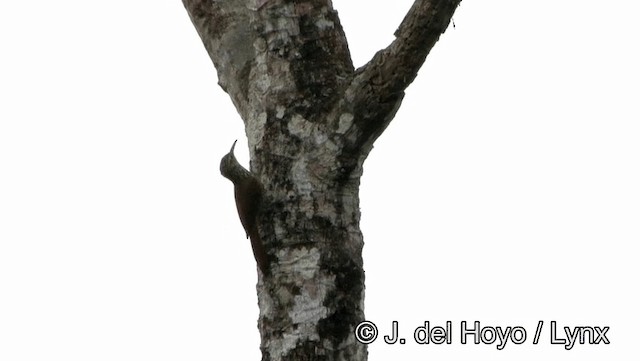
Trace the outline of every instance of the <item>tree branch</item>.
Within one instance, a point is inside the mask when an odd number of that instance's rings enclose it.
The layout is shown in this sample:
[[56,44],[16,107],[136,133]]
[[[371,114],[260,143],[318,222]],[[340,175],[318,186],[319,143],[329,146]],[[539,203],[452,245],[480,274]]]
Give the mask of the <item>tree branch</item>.
[[461,0],[416,0],[395,33],[396,39],[386,48],[380,51],[364,66],[357,70],[353,79],[345,94],[348,106],[352,108],[353,121],[354,129],[350,129],[347,134],[356,147],[364,147],[366,152],[367,145],[371,146],[373,142],[384,130],[394,116],[404,96],[404,91],[415,78],[431,49],[448,26],[454,12]]
[[415,78],[419,69],[425,61],[426,57],[441,35],[447,29],[451,18],[461,0],[441,0],[437,1],[421,0],[416,0],[412,7],[395,33],[396,39],[385,49],[377,53],[369,63],[362,70],[360,77],[371,81],[378,86],[371,89],[375,91],[390,93],[396,93],[404,90]]
[[249,26],[249,9],[244,0],[213,1],[209,0],[183,0],[184,5],[217,71],[220,86],[230,95],[233,102],[240,109],[246,105],[246,82],[246,69],[254,57],[253,41],[256,36],[252,32]]
[[[230,96],[246,125],[260,117],[269,117],[279,113],[282,120],[293,114],[299,114],[311,121],[319,121],[323,118],[322,111],[338,99],[354,71],[343,30],[337,14],[332,7],[331,0],[183,0],[184,5],[218,72],[219,84]],[[255,124],[262,126],[267,123],[263,121]],[[287,111],[276,111],[280,108]]]

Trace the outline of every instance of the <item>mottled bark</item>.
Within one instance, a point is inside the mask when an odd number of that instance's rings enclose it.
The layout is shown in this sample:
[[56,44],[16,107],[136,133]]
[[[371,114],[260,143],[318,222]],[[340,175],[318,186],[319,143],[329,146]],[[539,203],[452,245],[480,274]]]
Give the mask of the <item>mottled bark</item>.
[[460,0],[416,1],[396,33],[396,40],[362,68],[354,70],[343,30],[330,0],[182,0],[218,72],[219,84],[230,96],[244,122],[250,150],[251,170],[265,189],[258,217],[258,228],[266,250],[273,260],[268,276],[259,278],[258,291],[263,360],[366,360],[366,347],[356,342],[353,333],[355,325],[364,319],[364,274],[362,258],[363,237],[359,228],[360,217],[358,191],[363,163],[375,140],[384,130],[395,114],[402,100],[405,88],[411,83],[432,47],[446,28]]

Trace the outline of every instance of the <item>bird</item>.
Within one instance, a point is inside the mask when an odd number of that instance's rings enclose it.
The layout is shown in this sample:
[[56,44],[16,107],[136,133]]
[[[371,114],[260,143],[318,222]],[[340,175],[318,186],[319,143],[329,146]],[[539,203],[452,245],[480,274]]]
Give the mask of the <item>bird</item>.
[[269,272],[269,265],[268,258],[257,227],[257,215],[262,204],[263,188],[261,184],[255,176],[238,162],[234,154],[234,150],[237,140],[233,144],[230,151],[222,159],[220,165],[220,171],[222,175],[233,183],[236,205],[239,217],[247,236],[250,240],[255,260],[260,271],[265,275]]

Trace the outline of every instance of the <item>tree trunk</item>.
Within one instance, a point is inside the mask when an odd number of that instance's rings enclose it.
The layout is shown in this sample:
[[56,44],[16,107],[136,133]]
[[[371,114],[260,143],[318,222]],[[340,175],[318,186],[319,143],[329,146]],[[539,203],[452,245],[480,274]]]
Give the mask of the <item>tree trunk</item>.
[[363,164],[375,140],[384,130],[394,116],[402,100],[406,87],[411,83],[432,47],[447,27],[460,0],[415,1],[396,33],[396,40],[360,69],[354,70],[343,29],[330,0],[182,0],[218,72],[219,84],[230,96],[244,122],[250,151],[251,172],[263,186],[262,202],[257,214],[257,229],[270,260],[269,272],[259,274],[258,293],[260,312],[259,323],[263,360],[366,360],[366,346],[357,342],[353,334],[355,326],[364,319],[364,274],[362,257],[363,239],[359,226],[360,217],[358,193]]

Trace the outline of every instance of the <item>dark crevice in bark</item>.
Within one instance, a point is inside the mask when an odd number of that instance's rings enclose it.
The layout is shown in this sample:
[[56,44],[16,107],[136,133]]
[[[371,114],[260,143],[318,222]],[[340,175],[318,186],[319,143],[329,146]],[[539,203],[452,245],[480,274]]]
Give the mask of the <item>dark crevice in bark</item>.
[[325,306],[334,312],[329,316],[321,320],[318,326],[319,335],[324,339],[330,340],[334,344],[338,344],[348,336],[353,330],[353,326],[362,321],[363,311],[360,307],[360,298],[364,289],[364,272],[362,268],[362,262],[353,259],[352,255],[342,252],[339,246],[332,248],[335,250],[322,257],[321,267],[330,270],[335,277],[336,287],[327,296],[325,300]]
[[247,101],[249,97],[249,79],[250,73],[252,68],[250,63],[245,63],[240,70],[238,74],[240,93],[244,101]]
[[316,341],[306,341],[301,343],[286,356],[282,361],[325,361],[333,359],[328,357],[328,355],[317,352],[323,349],[321,343]]

